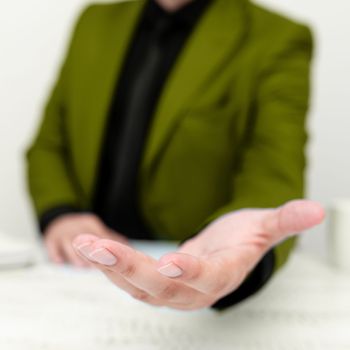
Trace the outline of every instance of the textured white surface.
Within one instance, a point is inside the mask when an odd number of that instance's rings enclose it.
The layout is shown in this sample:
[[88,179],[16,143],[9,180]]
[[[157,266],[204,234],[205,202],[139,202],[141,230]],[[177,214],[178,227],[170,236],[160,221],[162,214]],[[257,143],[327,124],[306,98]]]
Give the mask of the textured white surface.
[[[206,310],[191,312],[184,312],[152,307],[132,299],[108,282],[101,274],[91,271],[82,271],[42,264],[33,268],[0,273],[0,349],[13,350],[76,350],[145,349],[164,350],[192,349],[283,350],[317,350],[341,350],[350,349],[350,275],[344,274],[306,256],[296,253],[287,266],[260,294],[234,308],[222,313]],[[156,252],[153,246],[146,246],[145,250],[157,256],[169,249],[165,246],[160,246]]]

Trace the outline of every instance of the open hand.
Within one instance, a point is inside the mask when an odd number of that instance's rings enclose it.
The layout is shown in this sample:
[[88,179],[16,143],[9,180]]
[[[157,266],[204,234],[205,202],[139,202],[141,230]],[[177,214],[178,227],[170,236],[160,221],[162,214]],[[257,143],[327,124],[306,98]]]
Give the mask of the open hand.
[[135,298],[151,304],[186,310],[200,309],[212,305],[219,299],[237,289],[249,273],[257,264],[268,250],[287,237],[319,224],[323,220],[324,212],[321,206],[317,203],[305,200],[296,200],[275,209],[246,209],[226,214],[213,222],[197,235],[184,243],[176,252],[167,254],[158,261],[124,244],[86,234],[78,236],[73,243],[76,252],[87,261],[91,262],[107,276],[112,282]]

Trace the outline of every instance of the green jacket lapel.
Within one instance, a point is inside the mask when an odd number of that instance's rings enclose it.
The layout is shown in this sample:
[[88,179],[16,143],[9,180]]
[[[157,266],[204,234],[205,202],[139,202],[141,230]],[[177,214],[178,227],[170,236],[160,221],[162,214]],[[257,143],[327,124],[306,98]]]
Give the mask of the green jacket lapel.
[[[88,103],[89,108],[85,112],[92,117],[86,118],[88,125],[85,125],[86,134],[84,136],[88,140],[88,144],[84,143],[84,153],[88,152],[90,156],[86,157],[86,161],[82,167],[86,177],[84,177],[87,181],[84,185],[88,193],[92,193],[89,189],[93,188],[96,178],[98,170],[98,164],[101,148],[103,144],[103,138],[110,106],[114,91],[116,82],[118,79],[126,51],[139,16],[145,3],[143,0],[125,4],[115,4],[115,11],[109,16],[104,18],[104,24],[102,30],[101,39],[98,44],[99,58],[99,64],[95,65],[90,73],[91,87],[89,83],[90,92],[88,96],[94,103]],[[88,178],[86,174],[92,174]]]

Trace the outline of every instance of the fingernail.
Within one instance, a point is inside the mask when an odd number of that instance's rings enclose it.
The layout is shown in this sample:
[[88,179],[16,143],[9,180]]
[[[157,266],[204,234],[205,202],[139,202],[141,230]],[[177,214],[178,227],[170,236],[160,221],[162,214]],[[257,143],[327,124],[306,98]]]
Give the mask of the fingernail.
[[89,257],[90,252],[91,254],[91,242],[82,244],[81,245],[76,247],[76,249],[78,249],[80,253],[87,257],[88,259]]
[[115,265],[117,262],[117,258],[106,249],[104,248],[99,248],[89,254],[89,258],[96,262],[97,262],[103,265],[110,266]]
[[165,265],[163,266],[158,269],[159,272],[164,275],[172,278],[177,277],[183,274],[183,270],[173,263],[172,262]]

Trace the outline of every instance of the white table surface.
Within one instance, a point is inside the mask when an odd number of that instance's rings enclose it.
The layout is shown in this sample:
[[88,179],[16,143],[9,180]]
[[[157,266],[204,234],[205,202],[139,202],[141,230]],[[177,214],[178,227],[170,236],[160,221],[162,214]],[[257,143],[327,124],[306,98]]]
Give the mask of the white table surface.
[[[210,310],[187,312],[152,307],[132,299],[107,281],[103,275],[96,271],[85,271],[64,267],[57,267],[44,262],[29,268],[7,271],[0,271],[0,350],[69,350],[154,349],[165,350],[218,349],[255,350],[259,349],[274,350],[341,350],[350,349],[350,275],[335,270],[323,263],[296,252],[285,268],[257,295],[235,307],[221,313]],[[164,245],[152,246],[141,245],[142,249],[157,257],[173,247]]]

